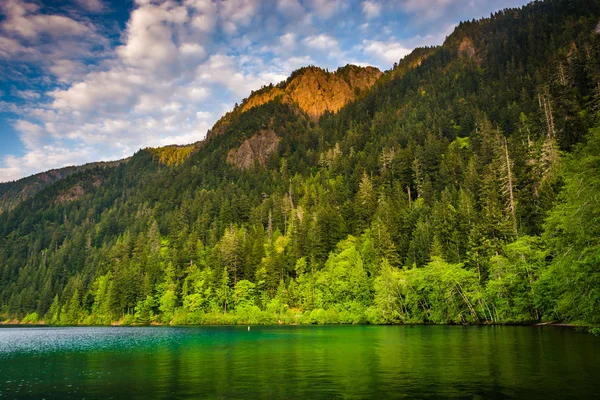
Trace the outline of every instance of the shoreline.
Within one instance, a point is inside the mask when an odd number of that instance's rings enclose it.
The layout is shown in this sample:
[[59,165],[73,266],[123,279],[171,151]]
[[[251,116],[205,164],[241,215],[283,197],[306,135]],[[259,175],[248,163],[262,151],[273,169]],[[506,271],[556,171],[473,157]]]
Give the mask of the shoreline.
[[5,320],[0,322],[0,326],[13,327],[192,327],[215,326],[429,326],[452,326],[471,327],[506,326],[539,328],[546,327],[572,328],[579,329],[590,329],[589,326],[554,321],[530,324],[508,323],[503,324],[499,323],[479,324],[450,324],[416,323],[384,324],[356,323],[288,323],[284,322],[271,324],[242,323],[226,324],[216,324],[212,323],[204,324],[166,324],[162,323],[136,324],[135,323],[127,324],[116,322],[107,325],[101,324],[79,324],[71,325],[47,324],[42,321],[34,323],[24,323],[17,320]]

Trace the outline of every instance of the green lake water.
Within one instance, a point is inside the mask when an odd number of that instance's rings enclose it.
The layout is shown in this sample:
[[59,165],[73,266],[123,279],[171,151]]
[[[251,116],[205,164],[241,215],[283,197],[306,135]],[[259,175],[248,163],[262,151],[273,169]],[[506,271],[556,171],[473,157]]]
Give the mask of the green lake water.
[[400,326],[285,326],[278,327],[207,327],[78,327],[68,328],[8,327],[0,328],[0,398],[93,399],[263,398],[300,399],[340,398],[353,399],[365,398],[564,399],[600,399],[600,338],[569,329],[518,327]]

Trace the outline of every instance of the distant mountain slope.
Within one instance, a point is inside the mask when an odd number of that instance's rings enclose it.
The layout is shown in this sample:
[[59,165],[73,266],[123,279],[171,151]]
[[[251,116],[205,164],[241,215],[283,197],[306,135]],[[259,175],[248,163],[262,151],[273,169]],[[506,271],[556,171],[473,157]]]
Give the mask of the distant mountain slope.
[[[112,168],[124,163],[128,162],[130,158],[120,160],[105,162],[94,162],[79,166],[70,166],[62,168],[54,169],[11,182],[0,183],[0,213],[11,211],[21,203],[45,188],[73,174],[97,168]],[[178,165],[185,161],[202,143],[198,142],[188,145],[172,145],[156,148],[147,148],[146,150],[161,164],[169,166],[173,166]]]
[[128,161],[127,159],[109,162],[96,162],[87,164],[80,166],[72,166],[51,170],[11,182],[0,183],[0,213],[8,212],[18,206],[21,202],[34,195],[43,189],[64,178],[75,173],[98,167],[105,168],[111,168]]

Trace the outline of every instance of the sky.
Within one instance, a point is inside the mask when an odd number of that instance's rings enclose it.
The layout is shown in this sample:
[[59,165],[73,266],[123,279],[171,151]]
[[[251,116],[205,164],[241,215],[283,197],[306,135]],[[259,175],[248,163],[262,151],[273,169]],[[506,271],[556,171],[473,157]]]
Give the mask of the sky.
[[416,47],[441,44],[459,22],[488,16],[497,9],[525,5],[525,0],[137,0],[64,0],[60,1],[0,0],[0,182],[10,181],[54,168],[128,157],[141,148],[190,143],[203,139],[207,131],[221,115],[261,86],[282,81],[294,70],[307,65],[317,65],[332,71],[345,64],[374,65],[385,71]]

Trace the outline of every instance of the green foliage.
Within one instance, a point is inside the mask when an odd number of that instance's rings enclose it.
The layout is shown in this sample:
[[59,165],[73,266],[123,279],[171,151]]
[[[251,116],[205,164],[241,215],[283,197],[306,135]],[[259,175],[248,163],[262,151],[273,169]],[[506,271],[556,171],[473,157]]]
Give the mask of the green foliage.
[[149,295],[146,298],[146,299],[138,301],[135,309],[134,320],[136,324],[150,324],[153,320],[154,312],[153,310],[155,306],[155,300],[153,296]]
[[368,318],[369,322],[377,324],[385,324],[406,322],[406,316],[401,301],[403,279],[403,273],[399,270],[391,266],[387,260],[383,259],[380,266],[379,274],[374,282],[374,292],[375,292],[373,304],[368,311]]
[[164,165],[171,166],[176,166],[183,163],[190,155],[194,149],[196,145],[190,145],[188,146],[169,146],[158,148],[148,148],[147,150],[155,157],[156,157],[159,163]]
[[454,323],[478,323],[485,319],[485,309],[482,305],[482,290],[476,273],[463,268],[463,264],[450,264],[437,257],[433,257],[432,261],[422,268],[413,268],[403,271],[400,275],[400,303],[406,314],[404,318],[409,322]]
[[39,317],[36,311],[25,316],[21,322],[25,324],[37,324],[39,320]]
[[565,185],[558,203],[550,214],[546,222],[544,239],[548,242],[553,258],[550,268],[544,273],[541,284],[549,288],[552,298],[552,309],[545,310],[547,319],[555,319],[577,321],[596,325],[600,324],[600,205],[598,198],[600,191],[600,128],[596,128],[591,131],[586,144],[580,146],[567,163],[564,177]]
[[164,323],[169,323],[174,314],[176,306],[177,298],[175,292],[172,290],[166,290],[159,300],[159,309],[162,315],[162,319]]
[[535,283],[539,280],[540,272],[544,270],[546,254],[541,247],[540,238],[525,236],[505,247],[504,255],[499,255],[491,258],[490,275],[486,290],[486,296],[491,304],[492,320],[515,323],[521,323],[539,320],[543,312],[536,303]]

